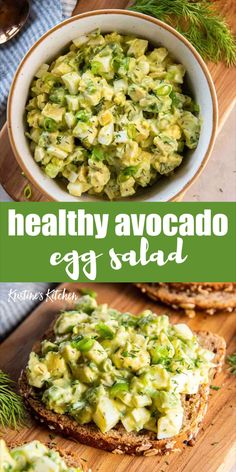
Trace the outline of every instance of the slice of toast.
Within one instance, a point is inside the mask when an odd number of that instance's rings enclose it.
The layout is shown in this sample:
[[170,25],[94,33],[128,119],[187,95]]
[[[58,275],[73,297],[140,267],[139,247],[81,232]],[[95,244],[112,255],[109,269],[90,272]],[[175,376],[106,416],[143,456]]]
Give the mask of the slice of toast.
[[236,308],[236,283],[139,283],[135,285],[144,293],[154,300],[170,305],[175,309],[183,309],[186,315],[193,317],[195,314],[195,310],[205,310],[209,315],[213,315],[216,312],[222,310],[222,311],[231,312]]
[[[210,385],[211,381],[221,369],[224,360],[226,345],[223,338],[210,332],[197,332],[199,341],[202,346],[214,352],[215,356],[213,361],[216,365],[214,369],[211,369],[209,384],[202,385],[198,393],[194,395],[183,395],[182,400],[185,412],[184,419],[184,425],[180,433],[172,438],[160,440],[156,439],[156,434],[146,430],[128,433],[121,424],[104,434],[99,429],[94,423],[80,425],[72,418],[65,414],[58,414],[46,408],[37,395],[37,390],[29,385],[27,380],[26,371],[22,371],[19,381],[20,392],[24,399],[26,405],[36,419],[54,431],[70,437],[79,442],[87,445],[103,449],[114,453],[151,456],[152,455],[163,455],[180,448],[184,443],[192,445],[198,432],[206,411]],[[44,336],[48,339],[53,339],[53,334],[52,329]],[[39,354],[40,352],[40,342],[32,349]]]

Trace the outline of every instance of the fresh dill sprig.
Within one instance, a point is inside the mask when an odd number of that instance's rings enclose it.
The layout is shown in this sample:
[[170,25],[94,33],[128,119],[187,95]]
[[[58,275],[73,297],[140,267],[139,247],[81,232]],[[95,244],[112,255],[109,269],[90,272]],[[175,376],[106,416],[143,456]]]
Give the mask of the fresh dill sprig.
[[234,36],[221,13],[217,10],[216,6],[217,2],[213,2],[208,0],[200,0],[196,1],[190,0],[135,0],[129,9],[155,17],[173,26],[193,44],[203,58],[214,62],[218,62],[224,60],[228,66],[236,64],[236,44]]
[[5,428],[6,427],[10,427],[15,429],[19,426],[25,425],[26,415],[26,411],[22,399],[13,389],[14,383],[7,374],[0,370],[0,426]]
[[230,373],[233,373],[231,374],[236,375],[236,352],[231,355],[226,358],[227,362],[230,366]]

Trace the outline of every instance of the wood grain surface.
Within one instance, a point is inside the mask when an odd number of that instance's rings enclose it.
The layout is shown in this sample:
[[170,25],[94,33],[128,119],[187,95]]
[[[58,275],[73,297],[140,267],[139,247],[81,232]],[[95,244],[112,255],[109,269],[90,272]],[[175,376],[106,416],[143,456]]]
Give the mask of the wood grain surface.
[[[32,420],[28,428],[17,431],[5,430],[2,435],[9,445],[37,439],[47,442],[53,441],[61,449],[76,455],[95,472],[200,472],[230,472],[235,461],[236,445],[236,397],[235,393],[236,383],[236,377],[230,374],[226,365],[222,373],[215,379],[214,384],[221,387],[218,391],[211,390],[209,406],[200,432],[194,447],[184,446],[182,450],[161,458],[156,456],[148,457],[136,457],[116,455],[73,442],[60,436],[52,437],[49,430]],[[105,302],[122,311],[130,311],[136,314],[140,312],[145,308],[149,308],[158,313],[169,313],[172,322],[187,322],[193,330],[209,330],[226,338],[228,355],[236,350],[235,327],[236,313],[228,314],[222,313],[212,316],[201,314],[190,320],[168,308],[156,304],[148,299],[133,286],[126,284],[89,284],[89,288],[95,290],[98,294],[98,302]],[[0,368],[9,373],[13,379],[17,380],[21,370],[26,364],[30,350],[34,342],[41,337],[59,310],[71,307],[71,303],[56,300],[44,302],[30,315],[0,347]],[[86,284],[67,284],[61,286],[71,292],[78,291],[79,287],[85,287]]]

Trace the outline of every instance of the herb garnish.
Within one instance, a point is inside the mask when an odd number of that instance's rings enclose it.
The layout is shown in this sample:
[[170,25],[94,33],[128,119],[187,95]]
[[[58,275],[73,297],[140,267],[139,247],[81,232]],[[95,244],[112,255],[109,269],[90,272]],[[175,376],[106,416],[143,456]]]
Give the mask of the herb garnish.
[[224,60],[228,66],[232,65],[236,63],[236,45],[234,37],[227,23],[222,15],[216,7],[216,2],[212,2],[208,0],[200,0],[196,1],[186,0],[134,0],[134,4],[129,9],[153,16],[173,26],[192,43],[204,59],[210,60],[214,62],[218,62]]
[[24,195],[26,199],[30,199],[32,195],[32,190],[30,185],[28,184],[27,184],[24,189]]
[[19,426],[21,426],[25,423],[26,417],[26,411],[22,399],[13,389],[14,383],[7,374],[0,370],[0,426],[5,427],[11,427],[15,429]]
[[220,390],[221,387],[213,385],[210,385],[210,389],[217,391]]
[[229,368],[231,374],[236,375],[236,352],[231,355],[227,357],[227,361],[230,366],[230,370]]

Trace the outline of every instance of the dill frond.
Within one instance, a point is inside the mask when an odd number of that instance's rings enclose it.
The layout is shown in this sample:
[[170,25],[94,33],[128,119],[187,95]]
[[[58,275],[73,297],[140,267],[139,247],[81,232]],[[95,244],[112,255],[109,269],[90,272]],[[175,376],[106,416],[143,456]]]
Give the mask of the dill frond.
[[14,383],[7,374],[0,370],[0,426],[5,428],[6,427],[17,429],[18,426],[22,426],[25,422],[26,418],[26,411],[22,399],[13,389]]
[[226,21],[216,7],[217,2],[212,2],[208,0],[200,0],[196,1],[186,0],[135,0],[130,9],[136,11],[155,17],[173,26],[192,43],[203,58],[215,62],[224,61],[228,66],[236,64],[236,44],[235,39]]

